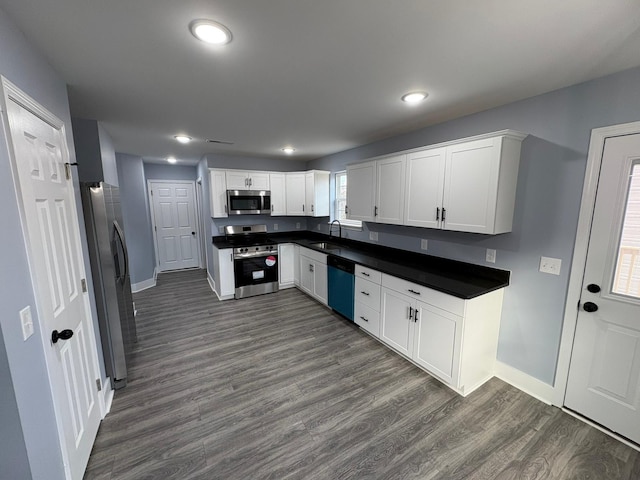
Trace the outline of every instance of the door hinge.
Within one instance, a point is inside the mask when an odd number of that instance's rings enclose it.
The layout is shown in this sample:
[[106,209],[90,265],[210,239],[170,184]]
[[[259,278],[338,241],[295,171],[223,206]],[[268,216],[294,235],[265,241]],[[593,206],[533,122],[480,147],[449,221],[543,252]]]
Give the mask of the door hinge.
[[97,380],[96,378],[96,382],[97,390],[100,391],[102,390],[102,386],[101,381],[99,378]]
[[81,279],[81,284],[82,292],[85,293],[87,292],[87,286],[86,279],[82,278],[84,279]]

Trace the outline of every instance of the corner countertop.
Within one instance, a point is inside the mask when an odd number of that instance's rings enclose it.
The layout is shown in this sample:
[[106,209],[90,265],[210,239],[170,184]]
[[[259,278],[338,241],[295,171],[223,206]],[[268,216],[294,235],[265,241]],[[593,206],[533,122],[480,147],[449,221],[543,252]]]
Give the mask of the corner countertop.
[[[463,299],[470,299],[509,286],[510,272],[502,270],[434,256],[346,239],[341,239],[309,231],[297,232],[269,233],[268,238],[275,243],[295,243],[301,246],[327,254],[350,260],[356,263],[393,276]],[[324,241],[339,245],[340,249],[328,251],[312,246],[312,244]],[[212,243],[218,248],[233,248],[224,236],[215,236]]]

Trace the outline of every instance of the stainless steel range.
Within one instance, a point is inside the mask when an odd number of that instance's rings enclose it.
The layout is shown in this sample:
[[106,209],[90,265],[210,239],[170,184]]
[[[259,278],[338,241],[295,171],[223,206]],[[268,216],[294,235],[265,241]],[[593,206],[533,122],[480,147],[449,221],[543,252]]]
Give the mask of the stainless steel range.
[[278,245],[268,239],[266,225],[251,225],[249,226],[225,226],[225,233],[227,240],[233,247],[235,287],[235,299],[275,292],[278,291]]

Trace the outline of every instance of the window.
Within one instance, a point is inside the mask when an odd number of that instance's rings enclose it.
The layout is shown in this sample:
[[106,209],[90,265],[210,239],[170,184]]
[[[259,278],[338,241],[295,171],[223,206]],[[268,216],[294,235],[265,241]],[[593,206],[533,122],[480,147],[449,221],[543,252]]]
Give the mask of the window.
[[334,209],[334,219],[339,220],[342,225],[357,228],[362,228],[362,222],[358,220],[351,220],[347,219],[345,210],[347,198],[347,175],[345,171],[335,173],[335,189],[336,195]]

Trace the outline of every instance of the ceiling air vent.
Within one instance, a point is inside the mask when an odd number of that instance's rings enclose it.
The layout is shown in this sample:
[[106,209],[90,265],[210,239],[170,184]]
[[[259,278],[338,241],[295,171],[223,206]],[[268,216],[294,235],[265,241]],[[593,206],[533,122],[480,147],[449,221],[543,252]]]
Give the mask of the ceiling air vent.
[[227,145],[232,145],[235,143],[233,142],[226,141],[211,139],[206,139],[207,144],[208,143],[211,143]]

